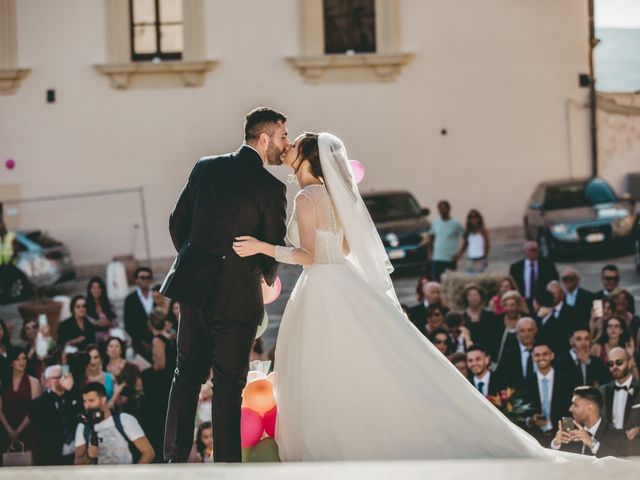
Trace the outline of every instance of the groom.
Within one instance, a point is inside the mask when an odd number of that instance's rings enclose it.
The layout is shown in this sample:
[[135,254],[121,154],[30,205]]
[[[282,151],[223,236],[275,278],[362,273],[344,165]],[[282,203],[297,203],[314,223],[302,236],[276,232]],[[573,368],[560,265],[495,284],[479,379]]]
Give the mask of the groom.
[[241,394],[246,382],[249,355],[264,309],[261,287],[261,276],[272,286],[276,276],[277,263],[272,258],[261,255],[241,258],[232,249],[234,238],[248,234],[271,244],[284,245],[286,206],[286,186],[270,174],[263,166],[281,164],[281,157],[290,147],[284,114],[263,106],[247,113],[245,124],[245,141],[238,151],[225,155],[201,158],[196,164],[170,216],[169,229],[174,246],[179,253],[162,286],[161,293],[180,302],[181,309],[177,344],[178,350],[177,363],[170,394],[165,434],[164,457],[169,462],[186,462],[192,447],[195,416],[201,384],[206,382],[210,367],[213,373],[213,429],[215,462],[241,462],[240,422]]

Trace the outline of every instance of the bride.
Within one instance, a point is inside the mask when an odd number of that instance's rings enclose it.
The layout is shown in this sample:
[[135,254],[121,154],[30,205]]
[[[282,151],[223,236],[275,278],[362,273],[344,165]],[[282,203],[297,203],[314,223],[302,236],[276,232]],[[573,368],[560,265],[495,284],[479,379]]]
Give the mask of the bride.
[[288,237],[293,247],[274,246],[249,237],[238,237],[233,249],[241,256],[265,254],[285,263],[302,265],[304,269],[292,293],[283,315],[278,336],[276,357],[278,414],[276,437],[282,461],[382,460],[466,458],[556,458],[558,453],[541,447],[535,439],[513,424],[482,396],[445,357],[418,332],[401,310],[390,279],[391,265],[351,173],[345,148],[340,139],[328,133],[306,133],[298,137],[282,162],[293,168],[301,188],[295,199],[294,212],[288,227]]

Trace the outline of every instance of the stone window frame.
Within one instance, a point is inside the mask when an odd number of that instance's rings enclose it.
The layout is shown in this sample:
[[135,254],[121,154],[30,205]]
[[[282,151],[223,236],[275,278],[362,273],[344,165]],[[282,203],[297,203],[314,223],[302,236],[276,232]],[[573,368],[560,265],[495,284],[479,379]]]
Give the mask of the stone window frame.
[[134,87],[134,80],[138,77],[153,77],[154,86],[174,86],[195,87],[203,85],[206,72],[212,69],[219,62],[204,58],[205,49],[203,0],[183,0],[184,49],[180,60],[153,62],[135,62],[131,61],[130,0],[104,0],[106,16],[107,48],[107,63],[93,66],[98,72],[108,77],[113,89],[126,89]]
[[414,54],[401,51],[401,29],[400,0],[375,0],[376,30],[376,53],[334,54],[325,54],[324,35],[324,17],[323,0],[298,0],[300,23],[301,55],[287,58],[288,62],[299,71],[309,83],[348,82],[351,78],[366,81],[389,82],[395,80],[402,68],[410,62]]
[[22,81],[29,73],[32,70],[28,68],[19,68],[18,63],[17,15],[16,0],[0,0],[0,95],[9,95],[17,92],[20,87]]

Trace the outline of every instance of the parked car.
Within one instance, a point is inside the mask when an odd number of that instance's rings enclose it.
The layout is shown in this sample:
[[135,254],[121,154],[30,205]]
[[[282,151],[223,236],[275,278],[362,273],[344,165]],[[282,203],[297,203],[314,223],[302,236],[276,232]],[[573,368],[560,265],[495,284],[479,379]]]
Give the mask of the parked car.
[[394,267],[426,267],[428,263],[428,244],[430,224],[427,218],[429,214],[429,209],[421,207],[413,195],[406,191],[387,191],[366,194],[362,195],[364,201],[374,222],[389,257]]
[[17,231],[16,236],[18,244],[17,251],[16,266],[25,273],[31,282],[37,287],[48,287],[60,282],[76,278],[76,272],[69,249],[61,242],[40,231]]
[[524,230],[527,238],[537,240],[542,256],[550,256],[553,252],[593,247],[611,248],[631,241],[638,219],[634,211],[634,203],[627,199],[618,197],[612,188],[605,180],[598,178],[574,179],[543,182],[538,185],[531,196],[524,217]]

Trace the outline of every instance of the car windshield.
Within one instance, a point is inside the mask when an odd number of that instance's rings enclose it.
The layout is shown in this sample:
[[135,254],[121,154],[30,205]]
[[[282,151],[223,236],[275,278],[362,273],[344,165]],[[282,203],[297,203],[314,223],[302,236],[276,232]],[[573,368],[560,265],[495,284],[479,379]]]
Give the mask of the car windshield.
[[62,245],[60,242],[53,239],[44,233],[40,231],[35,231],[26,233],[26,237],[31,241],[39,245],[44,248],[53,247]]
[[363,199],[374,222],[386,222],[396,220],[418,217],[422,214],[419,206],[415,199],[410,195],[406,194],[396,194],[390,195],[370,196]]
[[616,195],[607,183],[598,179],[577,183],[566,184],[548,187],[546,192],[544,206],[546,210],[553,210],[586,207],[606,203],[612,203],[617,201]]

